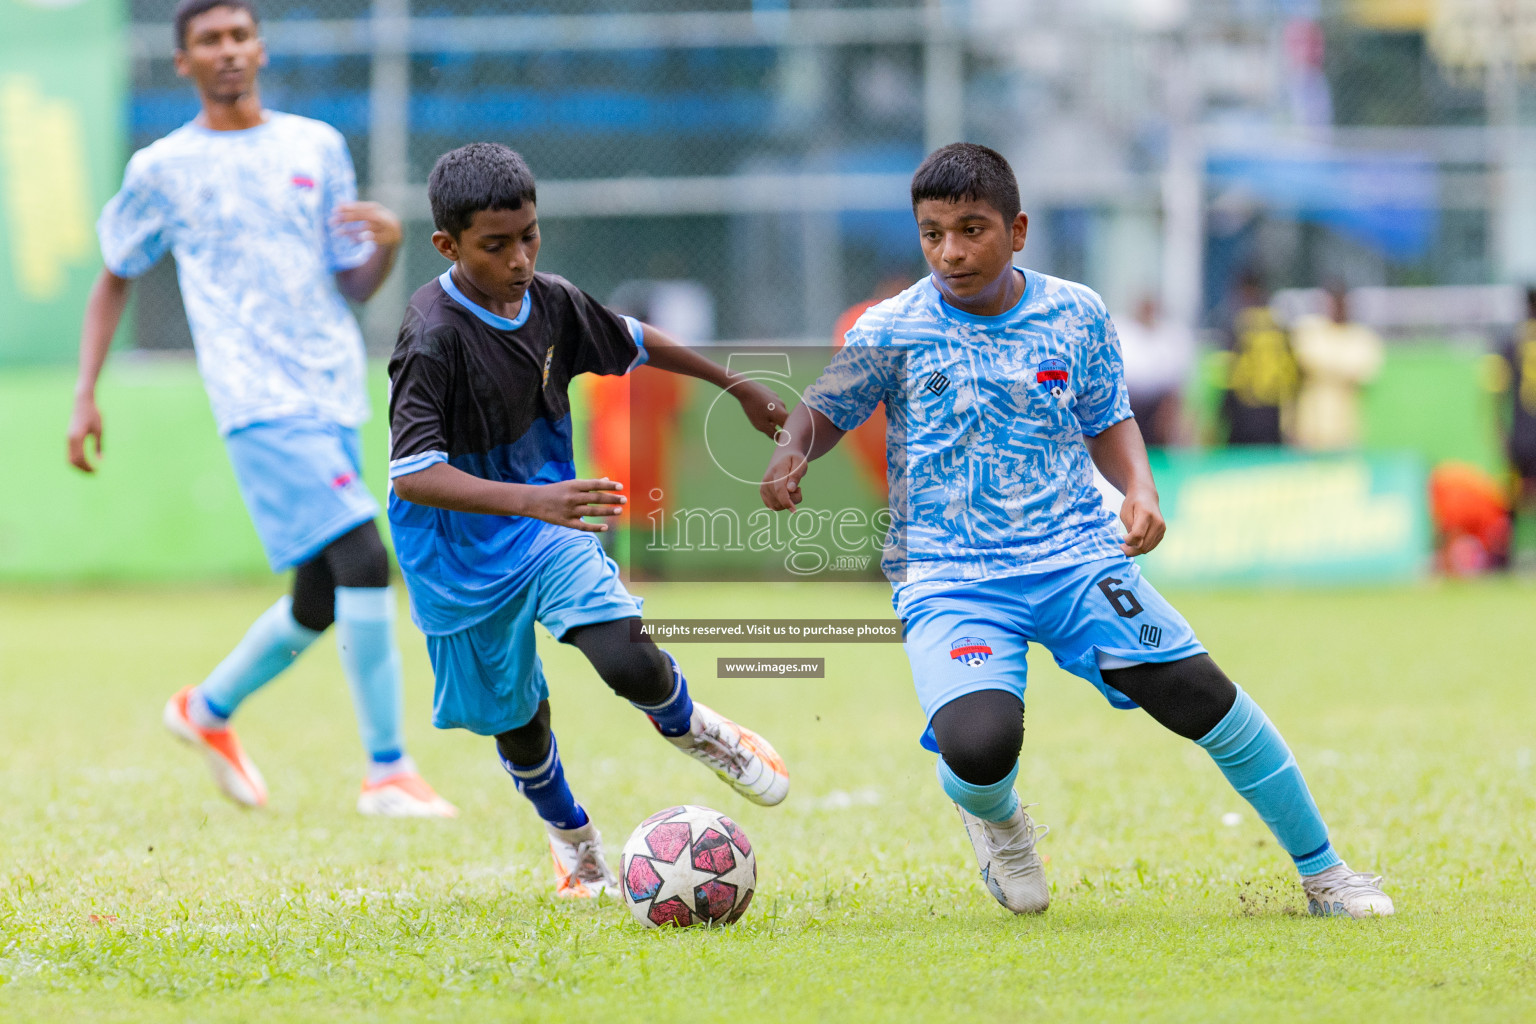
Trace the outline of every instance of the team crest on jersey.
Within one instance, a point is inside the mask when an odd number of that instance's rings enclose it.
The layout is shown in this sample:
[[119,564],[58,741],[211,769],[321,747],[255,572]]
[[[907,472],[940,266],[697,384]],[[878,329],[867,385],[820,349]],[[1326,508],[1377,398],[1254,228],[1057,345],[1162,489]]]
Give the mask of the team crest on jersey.
[[962,637],[951,643],[950,658],[970,667],[976,667],[985,663],[993,655],[993,650],[984,639],[972,637]]
[[1049,358],[1042,361],[1037,368],[1036,382],[1047,389],[1053,398],[1061,400],[1068,390],[1069,378],[1067,364],[1059,359]]
[[542,382],[541,387],[547,388],[553,355],[553,345],[547,350],[543,364],[542,375]]
[[299,189],[311,190],[315,188],[315,180],[311,176],[303,174],[296,174],[291,177],[291,184]]

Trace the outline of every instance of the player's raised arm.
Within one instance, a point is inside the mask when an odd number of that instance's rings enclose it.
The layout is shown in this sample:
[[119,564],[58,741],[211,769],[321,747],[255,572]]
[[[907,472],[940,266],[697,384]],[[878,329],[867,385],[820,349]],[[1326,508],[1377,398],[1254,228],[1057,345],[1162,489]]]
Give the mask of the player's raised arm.
[[648,365],[663,370],[698,378],[727,391],[738,400],[753,428],[771,438],[775,437],[787,421],[786,405],[773,390],[755,381],[732,373],[649,324],[644,324],[643,336]]
[[780,447],[770,461],[760,488],[760,495],[768,509],[794,511],[803,499],[799,484],[808,469],[810,461],[820,457],[833,448],[846,432],[836,426],[829,418],[802,401],[790,415],[778,440]]
[[68,462],[83,472],[92,473],[96,470],[87,451],[87,440],[93,441],[97,460],[101,458],[103,429],[101,416],[95,400],[95,388],[116,330],[125,309],[132,282],[103,269],[89,293],[81,335],[79,368],[73,410],[68,431]]
[[1134,418],[1126,418],[1094,436],[1084,436],[1092,461],[1108,481],[1126,496],[1119,513],[1127,533],[1121,548],[1128,557],[1148,553],[1159,544],[1165,533],[1165,523],[1160,510],[1159,499],[1142,436]]

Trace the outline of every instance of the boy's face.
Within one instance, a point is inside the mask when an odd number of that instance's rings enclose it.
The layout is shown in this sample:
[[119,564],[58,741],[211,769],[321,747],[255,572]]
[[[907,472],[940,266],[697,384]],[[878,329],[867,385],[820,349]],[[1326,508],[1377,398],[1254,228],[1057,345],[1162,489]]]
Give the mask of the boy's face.
[[460,275],[486,297],[495,302],[513,305],[521,303],[533,278],[540,241],[535,205],[525,201],[517,210],[482,210],[475,213],[470,224],[456,239],[446,232],[436,231],[432,237],[433,243],[444,257],[456,263]]
[[249,11],[232,7],[218,6],[192,18],[188,24],[182,46],[174,53],[174,64],[178,75],[192,80],[200,95],[215,103],[231,104],[254,91],[259,70],[267,64],[267,55],[255,22]]
[[1023,249],[1029,220],[1022,211],[1010,222],[991,204],[981,200],[957,201],[931,199],[919,201],[915,210],[923,253],[945,298],[961,308],[988,304],[1000,287],[1005,294],[1008,283],[1005,273],[1012,267],[1012,254]]

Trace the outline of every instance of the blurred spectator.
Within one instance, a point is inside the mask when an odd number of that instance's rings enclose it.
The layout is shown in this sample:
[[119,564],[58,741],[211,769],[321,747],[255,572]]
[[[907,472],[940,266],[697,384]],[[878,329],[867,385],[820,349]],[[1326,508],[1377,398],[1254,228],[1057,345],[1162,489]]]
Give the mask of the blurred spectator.
[[[884,502],[889,499],[886,465],[886,419],[883,406],[877,408],[867,421],[849,433],[843,443],[852,456],[864,480]],[[887,271],[881,277],[868,297],[845,310],[835,321],[832,340],[834,350],[845,345],[846,335],[864,312],[874,305],[900,293],[913,283],[913,276],[901,271]]]
[[[1503,445],[1515,479],[1511,516],[1513,529],[1523,520],[1529,525],[1536,510],[1536,286],[1526,289],[1526,319],[1508,338],[1493,361],[1494,372],[1491,387],[1500,397],[1499,424]],[[1527,529],[1521,528],[1515,542],[1515,548],[1524,548]]]
[[1194,367],[1196,343],[1193,332],[1162,319],[1158,300],[1149,293],[1138,300],[1134,317],[1117,323],[1132,412],[1148,446],[1161,447],[1186,443],[1188,439],[1183,416],[1183,391]]
[[1235,311],[1226,330],[1223,387],[1219,414],[1224,442],[1230,445],[1280,445],[1284,439],[1282,424],[1288,419],[1297,388],[1298,370],[1288,336],[1270,308],[1268,293],[1257,274],[1249,270],[1243,274],[1233,304]]
[[1302,377],[1296,404],[1293,439],[1300,448],[1317,452],[1334,452],[1357,448],[1361,441],[1360,390],[1379,374],[1383,361],[1383,341],[1370,327],[1349,322],[1347,290],[1338,283],[1327,288],[1327,316],[1312,314],[1298,318],[1292,326],[1292,349]]

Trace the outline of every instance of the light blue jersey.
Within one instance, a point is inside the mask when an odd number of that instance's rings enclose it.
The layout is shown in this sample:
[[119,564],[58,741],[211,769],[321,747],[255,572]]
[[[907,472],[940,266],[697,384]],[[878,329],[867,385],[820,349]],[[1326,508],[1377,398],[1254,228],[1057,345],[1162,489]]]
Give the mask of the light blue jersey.
[[881,566],[898,591],[1038,572],[1121,555],[1117,524],[1096,487],[1084,435],[1093,436],[1131,416],[1118,340],[1100,297],[1084,286],[1024,270],[1024,293],[1013,308],[995,318],[970,315],[945,303],[930,277],[866,311],[846,336],[846,343],[803,399],[844,431],[860,425],[883,401],[888,419],[888,481],[893,522]]
[[270,111],[266,123],[244,131],[214,131],[189,123],[133,155],[121,191],[107,204],[97,225],[105,265],[124,279],[140,277],[168,252],[174,255],[201,372],[221,435],[250,424],[305,416],[352,428],[368,418],[363,342],[358,328],[332,275],[366,262],[374,246],[332,219],[339,204],[356,199],[355,174],[343,137],[329,124]]

